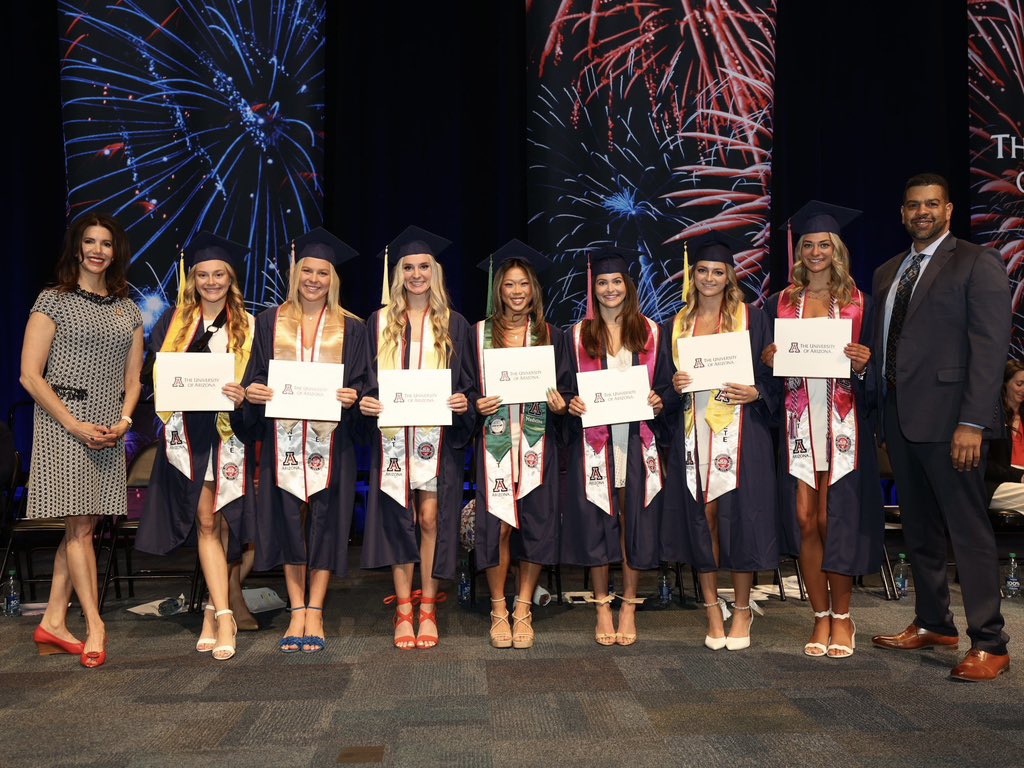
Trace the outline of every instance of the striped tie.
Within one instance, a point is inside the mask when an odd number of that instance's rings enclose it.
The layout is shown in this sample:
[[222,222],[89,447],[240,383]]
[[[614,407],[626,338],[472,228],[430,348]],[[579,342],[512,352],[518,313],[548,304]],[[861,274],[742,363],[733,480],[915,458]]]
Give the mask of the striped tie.
[[924,254],[916,253],[911,257],[911,261],[899,280],[891,313],[887,335],[884,372],[885,379],[890,389],[896,389],[896,362],[902,329],[914,288],[920,273],[920,269]]

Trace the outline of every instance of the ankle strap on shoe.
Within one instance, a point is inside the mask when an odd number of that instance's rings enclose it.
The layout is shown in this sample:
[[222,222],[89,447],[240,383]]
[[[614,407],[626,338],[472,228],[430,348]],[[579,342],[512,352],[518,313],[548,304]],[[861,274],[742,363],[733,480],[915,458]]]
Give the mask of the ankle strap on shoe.
[[219,618],[224,615],[233,615],[233,611],[229,609],[224,609],[222,610],[217,610],[215,613],[215,618]]
[[733,609],[737,611],[752,611],[757,614],[763,616],[765,612],[760,607],[753,599],[748,599],[748,606],[740,606],[733,602]]
[[305,611],[307,606],[291,607],[290,606],[285,608],[286,612],[292,613],[299,611]]
[[708,603],[701,603],[706,608],[719,607],[723,616],[723,620],[729,619],[732,614],[727,605],[725,600],[719,597],[716,602]]
[[831,616],[831,610],[826,610],[824,611],[814,611],[812,615],[816,618],[825,618]]
[[506,597],[502,597],[500,598],[492,598],[489,600],[493,603],[507,603],[507,599]]
[[585,596],[584,599],[587,603],[598,605],[608,605],[616,599],[617,595],[613,593],[611,593],[602,598],[597,598],[592,595]]
[[306,606],[306,610],[313,611],[323,611],[323,607],[313,606]]
[[636,605],[643,605],[647,598],[643,597],[639,597],[629,598],[624,596],[619,598],[623,604]]
[[529,600],[525,600],[520,597],[517,595],[515,598],[515,603],[520,604],[532,605],[532,602]]
[[412,593],[409,598],[399,598],[393,594],[383,599],[383,605],[390,605],[395,604],[396,606],[409,605],[416,605],[420,599],[419,591]]
[[447,594],[444,592],[439,592],[435,597],[428,597],[420,594],[419,599],[421,605],[428,605],[444,603],[447,599]]
[[829,613],[833,619],[845,620],[850,618],[850,613],[848,612],[842,614],[838,614],[831,611]]

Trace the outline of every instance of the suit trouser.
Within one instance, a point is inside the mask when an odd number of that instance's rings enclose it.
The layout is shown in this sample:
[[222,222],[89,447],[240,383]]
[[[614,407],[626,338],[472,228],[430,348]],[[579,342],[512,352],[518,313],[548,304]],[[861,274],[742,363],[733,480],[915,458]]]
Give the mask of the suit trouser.
[[1000,610],[999,566],[994,533],[987,515],[987,498],[984,480],[988,443],[984,441],[979,468],[961,473],[952,467],[949,442],[923,443],[907,441],[899,427],[897,395],[890,392],[885,401],[883,424],[888,452],[895,476],[904,536],[915,583],[915,625],[946,636],[957,636],[949,603],[946,533],[948,529],[956,563],[972,647],[994,654],[1005,654],[1007,639]]

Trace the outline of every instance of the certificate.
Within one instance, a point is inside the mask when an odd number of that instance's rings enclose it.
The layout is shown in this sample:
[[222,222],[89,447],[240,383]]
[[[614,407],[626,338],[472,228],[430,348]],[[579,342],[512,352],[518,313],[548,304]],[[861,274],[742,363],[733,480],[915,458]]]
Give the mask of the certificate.
[[815,378],[837,378],[848,379],[851,375],[851,361],[844,355],[844,347],[852,341],[852,320],[848,318],[815,318],[793,319],[780,318],[775,320],[775,343],[777,348],[774,359],[774,372],[776,376],[785,376]]
[[380,370],[378,374],[378,397],[383,408],[378,418],[378,427],[435,426],[450,426],[452,422],[452,412],[447,403],[452,394],[450,369],[403,369],[399,370]]
[[487,349],[483,350],[486,396],[501,396],[503,404],[515,404],[547,401],[547,389],[556,386],[556,373],[553,346],[546,346]]
[[337,390],[343,386],[344,364],[276,359],[270,359],[268,369],[267,386],[273,390],[273,398],[265,405],[265,416],[269,418],[302,419],[337,422],[341,420],[342,407],[337,398]]
[[155,404],[157,412],[170,411],[205,411],[209,412],[232,411],[235,407],[234,403],[221,392],[224,385],[235,381],[235,355],[228,353],[191,353],[157,352],[157,360],[154,372],[154,386]]
[[719,389],[726,383],[749,385],[755,384],[750,346],[749,330],[678,339],[679,370],[690,374],[691,382],[683,391],[692,392]]
[[647,402],[651,390],[647,366],[631,366],[624,369],[619,368],[577,373],[577,386],[580,399],[584,401],[587,410],[582,416],[583,428],[612,424],[649,420],[654,417],[653,409]]

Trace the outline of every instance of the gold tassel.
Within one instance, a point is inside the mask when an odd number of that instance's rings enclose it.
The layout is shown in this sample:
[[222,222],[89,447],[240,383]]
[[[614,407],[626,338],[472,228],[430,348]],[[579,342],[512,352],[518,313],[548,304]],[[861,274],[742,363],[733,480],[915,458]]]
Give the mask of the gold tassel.
[[186,275],[185,270],[185,260],[184,250],[181,249],[178,268],[178,286],[176,304],[179,307],[183,305],[185,298]]
[[385,248],[383,274],[382,283],[381,298],[380,302],[381,306],[387,306],[390,302],[390,288],[388,274],[388,262],[389,258],[388,251],[388,247],[386,244]]
[[686,304],[689,291],[690,269],[688,255],[688,247],[686,242],[684,240],[684,272],[682,294],[682,301],[684,305]]

